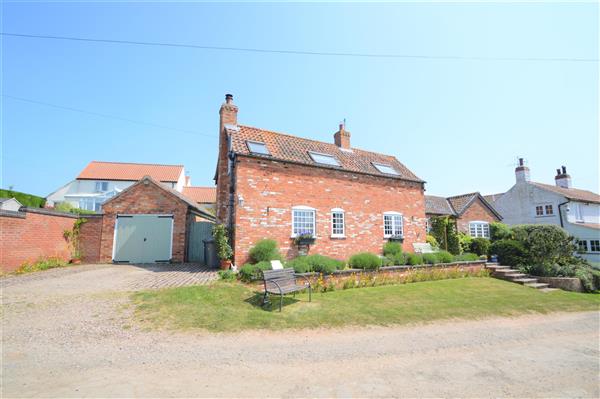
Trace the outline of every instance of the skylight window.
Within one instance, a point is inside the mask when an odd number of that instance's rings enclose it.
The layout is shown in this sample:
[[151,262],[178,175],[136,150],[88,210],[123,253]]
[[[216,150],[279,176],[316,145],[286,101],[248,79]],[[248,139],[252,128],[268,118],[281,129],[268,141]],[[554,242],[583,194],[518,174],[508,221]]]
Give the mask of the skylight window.
[[380,172],[385,174],[398,175],[400,174],[392,167],[393,166],[383,164],[375,163],[373,163],[373,166]]
[[337,159],[333,156],[309,151],[308,153],[314,162],[321,164],[335,166],[340,166],[340,165]]
[[255,154],[266,155],[270,155],[270,153],[267,148],[265,143],[253,141],[246,141],[246,143],[250,152]]

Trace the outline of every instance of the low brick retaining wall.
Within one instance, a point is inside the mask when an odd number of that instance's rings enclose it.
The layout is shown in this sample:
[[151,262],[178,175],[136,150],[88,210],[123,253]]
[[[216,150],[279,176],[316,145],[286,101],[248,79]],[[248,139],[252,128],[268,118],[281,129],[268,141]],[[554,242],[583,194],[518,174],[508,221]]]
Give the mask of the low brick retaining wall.
[[[414,265],[388,266],[382,267],[377,270],[349,269],[339,270],[335,271],[331,274],[323,274],[324,277],[333,276],[340,276],[349,275],[355,273],[359,273],[368,274],[385,272],[400,273],[410,271],[421,270],[442,269],[458,267],[467,268],[472,271],[476,271],[485,267],[486,261],[481,261],[466,261],[447,263],[443,263],[432,265],[429,264],[425,265]],[[313,272],[308,273],[303,273],[298,275],[309,277],[318,275],[321,273]]]
[[553,288],[557,288],[568,291],[579,292],[584,292],[583,286],[579,278],[565,277],[545,277],[531,276],[539,280],[539,282],[549,284],[549,286]]

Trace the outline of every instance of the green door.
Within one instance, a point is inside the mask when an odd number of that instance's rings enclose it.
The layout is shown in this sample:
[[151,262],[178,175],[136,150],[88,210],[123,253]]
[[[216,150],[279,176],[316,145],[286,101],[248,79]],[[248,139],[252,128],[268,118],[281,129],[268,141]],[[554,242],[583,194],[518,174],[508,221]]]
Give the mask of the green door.
[[172,253],[172,239],[173,219],[173,215],[117,215],[115,230],[113,262],[145,263],[166,262],[170,261]]

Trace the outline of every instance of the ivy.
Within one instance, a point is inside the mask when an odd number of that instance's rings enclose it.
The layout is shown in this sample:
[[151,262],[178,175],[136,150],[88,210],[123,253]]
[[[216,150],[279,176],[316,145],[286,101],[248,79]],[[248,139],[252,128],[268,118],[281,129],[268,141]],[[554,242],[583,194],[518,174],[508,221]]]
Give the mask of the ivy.
[[460,247],[458,234],[454,220],[447,216],[440,216],[430,218],[431,228],[430,234],[435,238],[438,243],[440,248],[456,255],[460,253]]

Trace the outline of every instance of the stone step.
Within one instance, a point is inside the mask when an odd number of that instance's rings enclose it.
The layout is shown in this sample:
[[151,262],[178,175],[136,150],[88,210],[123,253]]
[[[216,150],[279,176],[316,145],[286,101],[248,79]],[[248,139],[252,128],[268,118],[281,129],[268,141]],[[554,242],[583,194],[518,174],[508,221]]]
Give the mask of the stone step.
[[518,270],[507,268],[505,269],[498,269],[494,270],[494,273],[499,275],[503,275],[513,273],[520,273],[520,271]]
[[507,273],[502,276],[504,277],[512,280],[520,278],[527,278],[528,276],[529,275],[525,274],[517,272],[518,273]]
[[537,279],[533,278],[519,278],[511,280],[513,281],[513,282],[521,284],[533,283],[537,283],[538,281]]
[[485,266],[487,269],[494,270],[511,269],[510,268],[509,266],[499,265],[495,264],[497,265],[487,265]]
[[540,289],[544,289],[549,288],[549,284],[545,283],[539,283],[535,282],[537,283],[529,283],[523,284],[526,286],[532,288]]

